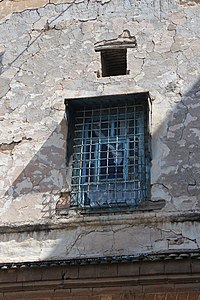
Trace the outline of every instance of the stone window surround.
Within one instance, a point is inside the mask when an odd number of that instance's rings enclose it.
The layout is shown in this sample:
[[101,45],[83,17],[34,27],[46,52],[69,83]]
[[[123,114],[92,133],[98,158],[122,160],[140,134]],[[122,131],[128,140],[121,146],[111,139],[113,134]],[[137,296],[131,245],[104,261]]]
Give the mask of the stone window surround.
[[[85,215],[89,214],[90,215],[94,214],[94,215],[98,214],[100,215],[106,213],[104,214],[111,213],[112,215],[112,211],[106,210],[94,211],[82,209],[78,209],[70,206],[70,190],[66,190],[66,191],[61,192],[61,195],[62,201],[57,203],[56,210],[56,214],[61,215],[71,215],[77,214],[76,213]],[[165,205],[165,200],[151,201],[150,197],[145,203],[142,203],[135,208],[123,209],[120,210],[120,214],[124,213],[147,212],[154,211],[158,211],[162,209]],[[68,156],[67,163],[68,167],[67,168],[67,180],[68,186],[70,186],[72,173],[72,169],[70,165],[72,163],[70,158]],[[66,116],[67,128],[69,124],[68,120],[67,113],[67,112],[66,111]],[[149,95],[149,105],[151,106],[151,99]],[[69,99],[65,99],[65,104],[67,109],[67,100]],[[70,100],[81,99],[79,98],[73,98]],[[118,212],[113,212],[114,214],[118,214]],[[151,107],[149,114],[151,115]],[[67,153],[71,150],[67,149]]]

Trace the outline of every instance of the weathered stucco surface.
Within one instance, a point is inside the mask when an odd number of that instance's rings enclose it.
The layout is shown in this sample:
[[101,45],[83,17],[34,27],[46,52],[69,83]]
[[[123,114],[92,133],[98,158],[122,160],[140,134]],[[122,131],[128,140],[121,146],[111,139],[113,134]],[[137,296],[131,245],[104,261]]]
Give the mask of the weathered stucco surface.
[[[199,1],[148,0],[144,1],[95,0],[59,1],[15,1],[5,0],[0,2],[0,72],[0,203],[0,261],[9,261],[46,259],[70,257],[120,254],[179,249],[199,249],[199,222],[180,221],[180,216],[195,213],[200,213],[200,130],[199,126],[200,106],[200,59],[199,55],[200,47],[200,10]],[[152,134],[151,200],[155,203],[160,200],[165,200],[165,206],[157,212],[136,212],[116,215],[88,216],[72,210],[67,216],[56,214],[56,204],[69,189],[66,176],[66,142],[67,126],[64,116],[65,111],[64,99],[69,98],[141,92],[150,92],[152,104],[151,136]],[[129,75],[112,77],[101,77],[101,66],[100,53],[94,50],[98,43],[118,39],[123,32],[128,32],[136,38],[137,47],[128,49],[128,63]]]

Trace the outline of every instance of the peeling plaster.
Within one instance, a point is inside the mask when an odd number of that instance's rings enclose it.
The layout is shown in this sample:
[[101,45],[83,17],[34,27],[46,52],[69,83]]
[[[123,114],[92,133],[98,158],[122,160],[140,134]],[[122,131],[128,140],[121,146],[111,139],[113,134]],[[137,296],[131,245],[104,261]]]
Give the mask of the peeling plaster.
[[[0,159],[1,171],[0,186],[1,228],[6,225],[13,227],[25,224],[57,224],[64,216],[58,215],[58,209],[64,204],[65,216],[70,220],[63,228],[39,232],[38,227],[35,233],[11,234],[0,235],[3,259],[14,260],[26,260],[29,252],[32,260],[97,255],[127,254],[176,249],[195,249],[199,247],[198,231],[198,222],[193,226],[191,221],[185,226],[175,214],[199,212],[200,206],[199,189],[200,185],[199,174],[199,80],[200,67],[199,54],[199,13],[198,1],[161,1],[157,0],[141,1],[96,0],[92,1],[42,0],[32,1],[17,1],[5,0],[0,2],[1,21],[0,70],[1,75],[0,82]],[[165,205],[160,213],[167,217],[155,224],[154,220],[158,218],[160,212],[154,212],[150,221],[131,223],[126,214],[121,213],[115,220],[107,214],[91,225],[83,215],[78,227],[74,225],[80,217],[80,212],[69,210],[68,192],[70,179],[66,167],[66,143],[67,125],[64,119],[65,108],[64,103],[65,98],[144,92],[150,93],[152,99],[151,132],[152,137],[151,200],[156,203],[161,200]],[[101,78],[101,64],[99,52],[95,52],[95,45],[105,44],[121,39],[123,32],[129,32],[136,42],[135,48],[129,49],[127,59],[129,75]],[[167,215],[173,216],[178,221],[174,225]],[[142,214],[144,220],[149,212],[145,211]],[[136,218],[138,212],[133,212],[132,219]]]

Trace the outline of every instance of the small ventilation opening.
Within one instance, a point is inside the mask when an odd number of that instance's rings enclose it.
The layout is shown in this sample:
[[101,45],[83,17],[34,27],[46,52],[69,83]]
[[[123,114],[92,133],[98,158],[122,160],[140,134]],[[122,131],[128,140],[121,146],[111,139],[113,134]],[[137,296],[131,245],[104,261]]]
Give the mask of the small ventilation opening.
[[111,76],[126,75],[127,73],[127,49],[108,49],[106,50],[102,50],[101,52],[102,72],[102,76],[105,77]]

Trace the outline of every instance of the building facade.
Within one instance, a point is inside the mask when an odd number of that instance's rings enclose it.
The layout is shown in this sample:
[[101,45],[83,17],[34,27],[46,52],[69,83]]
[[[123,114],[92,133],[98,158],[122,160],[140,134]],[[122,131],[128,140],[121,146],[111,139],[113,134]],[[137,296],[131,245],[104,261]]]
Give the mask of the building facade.
[[0,299],[88,299],[99,300],[130,299],[200,299],[200,267],[199,263],[200,223],[200,131],[199,127],[200,105],[199,75],[200,71],[200,1],[174,0],[123,0],[39,0],[35,1],[17,0],[2,0],[0,4],[0,137]]

